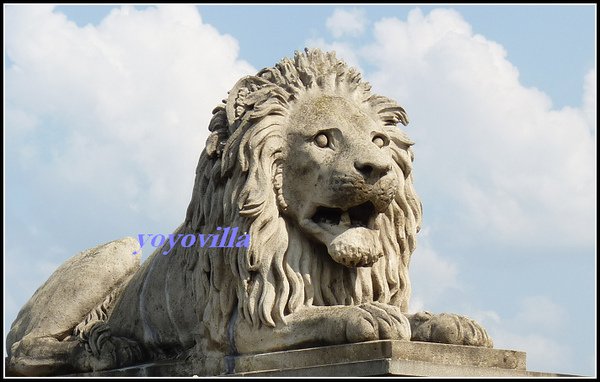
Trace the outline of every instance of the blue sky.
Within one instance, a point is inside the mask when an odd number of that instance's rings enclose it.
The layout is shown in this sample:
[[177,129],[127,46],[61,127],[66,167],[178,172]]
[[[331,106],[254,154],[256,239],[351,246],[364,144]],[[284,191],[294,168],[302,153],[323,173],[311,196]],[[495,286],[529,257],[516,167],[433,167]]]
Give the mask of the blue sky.
[[596,142],[595,6],[197,6],[128,7],[112,6],[5,6],[5,301],[5,333],[22,305],[60,263],[77,252],[100,243],[139,233],[169,233],[182,222],[191,191],[195,165],[205,139],[210,112],[241,75],[251,74],[308,45],[336,50],[339,56],[359,67],[376,92],[395,98],[407,109],[411,122],[405,130],[415,142],[415,183],[424,205],[424,223],[412,264],[413,309],[459,312],[477,318],[487,326],[498,347],[527,351],[529,369],[591,375],[595,373],[596,310],[595,306]]

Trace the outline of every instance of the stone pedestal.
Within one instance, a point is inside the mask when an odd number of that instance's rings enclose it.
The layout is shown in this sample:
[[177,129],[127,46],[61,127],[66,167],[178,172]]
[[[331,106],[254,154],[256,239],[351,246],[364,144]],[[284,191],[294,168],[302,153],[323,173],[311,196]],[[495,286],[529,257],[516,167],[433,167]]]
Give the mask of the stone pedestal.
[[[461,377],[555,377],[568,375],[526,371],[526,353],[517,351],[419,342],[391,341],[385,340],[351,344],[319,347],[252,355],[226,357],[222,363],[223,367],[222,376],[266,376],[270,377],[299,376],[408,376]],[[82,374],[87,376],[201,376],[201,366],[189,361],[171,361],[141,365],[115,370]]]

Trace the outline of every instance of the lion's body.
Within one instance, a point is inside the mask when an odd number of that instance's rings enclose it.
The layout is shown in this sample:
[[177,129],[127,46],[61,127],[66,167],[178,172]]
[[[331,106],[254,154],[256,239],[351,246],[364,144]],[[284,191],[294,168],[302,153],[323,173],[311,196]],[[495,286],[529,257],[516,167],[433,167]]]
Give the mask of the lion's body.
[[[395,124],[408,122],[404,110],[392,100],[370,93],[370,86],[362,81],[359,74],[331,55],[314,49],[237,82],[224,105],[216,107],[209,128],[211,132],[197,166],[194,189],[185,221],[174,234],[197,234],[228,226],[250,234],[250,247],[226,248],[176,247],[166,256],[159,247],[128,284],[105,324],[113,338],[124,338],[136,344],[138,357],[116,357],[112,367],[136,361],[172,356],[193,349],[201,353],[229,354],[288,349],[314,344],[332,344],[383,338],[411,340],[411,329],[407,316],[410,291],[408,268],[421,218],[421,206],[412,185],[410,140]],[[487,336],[476,344],[487,345]]]

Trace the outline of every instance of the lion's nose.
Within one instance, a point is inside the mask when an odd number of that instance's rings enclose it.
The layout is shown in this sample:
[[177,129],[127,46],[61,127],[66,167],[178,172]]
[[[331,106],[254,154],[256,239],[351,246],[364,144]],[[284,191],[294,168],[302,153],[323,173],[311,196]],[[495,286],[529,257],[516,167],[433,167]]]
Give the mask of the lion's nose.
[[374,160],[366,160],[362,159],[354,162],[354,166],[358,172],[360,174],[368,181],[376,181],[383,177],[390,171],[391,167],[389,164],[381,162]]

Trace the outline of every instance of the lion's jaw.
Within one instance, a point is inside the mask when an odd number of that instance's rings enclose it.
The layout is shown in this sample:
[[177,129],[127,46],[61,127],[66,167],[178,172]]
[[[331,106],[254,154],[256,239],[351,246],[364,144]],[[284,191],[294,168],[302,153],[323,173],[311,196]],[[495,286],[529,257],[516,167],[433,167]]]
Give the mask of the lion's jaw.
[[282,165],[283,180],[281,192],[286,205],[282,212],[296,222],[302,230],[327,247],[328,254],[337,262],[349,267],[372,266],[383,254],[378,226],[378,217],[386,211],[398,189],[398,179],[391,165],[393,159],[389,147],[390,139],[373,116],[352,102],[339,97],[320,94],[305,99],[299,102],[290,115],[288,126],[288,145]]

